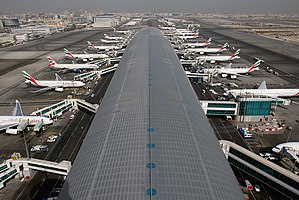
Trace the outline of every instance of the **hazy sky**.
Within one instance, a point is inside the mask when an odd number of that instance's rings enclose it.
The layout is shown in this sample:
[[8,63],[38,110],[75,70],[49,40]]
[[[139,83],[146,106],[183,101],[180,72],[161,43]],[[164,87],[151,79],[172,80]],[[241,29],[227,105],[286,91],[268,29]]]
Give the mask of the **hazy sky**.
[[0,12],[10,12],[14,13],[23,12],[53,12],[66,10],[77,10],[81,9],[92,10],[101,10],[107,12],[112,12],[116,11],[121,12],[195,12],[208,13],[212,12],[231,13],[299,13],[299,0],[0,0]]

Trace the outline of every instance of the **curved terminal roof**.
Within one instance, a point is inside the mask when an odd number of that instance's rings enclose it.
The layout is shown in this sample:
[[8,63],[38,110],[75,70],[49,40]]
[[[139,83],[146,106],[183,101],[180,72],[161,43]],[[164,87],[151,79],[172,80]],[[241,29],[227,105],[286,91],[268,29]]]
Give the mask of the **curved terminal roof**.
[[185,200],[206,199],[245,199],[231,169],[221,150],[217,139],[204,113],[171,45],[156,28],[144,28],[136,35],[127,48],[104,97],[99,110],[94,119],[71,170],[67,178],[60,195],[60,199],[96,199],[131,200],[154,199],[169,200],[181,199]]

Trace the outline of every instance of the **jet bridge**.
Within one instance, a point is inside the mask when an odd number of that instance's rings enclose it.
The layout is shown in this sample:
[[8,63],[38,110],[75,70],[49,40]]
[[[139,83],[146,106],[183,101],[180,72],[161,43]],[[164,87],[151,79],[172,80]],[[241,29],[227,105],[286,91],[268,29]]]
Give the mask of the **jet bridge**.
[[95,71],[92,71],[84,73],[74,76],[74,80],[77,81],[87,82],[92,80],[96,78],[100,78],[101,77],[100,74],[99,74]]
[[7,164],[4,164],[0,165],[0,188],[1,190],[4,186],[4,183],[18,174],[17,169],[13,168],[8,168],[8,165]]
[[23,121],[18,125],[17,130],[18,131],[22,131],[26,129],[26,128],[29,124],[30,123],[26,120],[24,121]]
[[[95,113],[96,113],[97,109],[98,109],[99,105],[89,103],[84,100],[80,99],[65,99],[65,100],[38,110],[31,113],[31,115],[40,116],[46,116],[50,118],[55,118],[59,117],[65,112],[72,108],[77,108],[79,107],[92,112]],[[42,128],[42,124],[41,123],[37,123],[34,128],[34,131],[38,131]]]
[[32,158],[18,158],[16,159],[12,159],[6,160],[6,165],[9,166],[9,169],[16,169],[18,173],[23,174],[24,177],[29,176],[31,177],[33,172],[32,170],[41,171],[66,176],[70,170],[71,166],[71,162],[69,161],[54,162],[43,160]]
[[74,80],[79,81],[87,82],[93,80],[93,79],[97,79],[101,78],[101,76],[111,72],[115,71],[118,65],[119,64],[116,64],[111,67],[106,68],[101,70],[93,71],[88,72],[84,73],[74,76]]
[[75,106],[85,109],[94,113],[96,113],[98,109],[99,105],[97,104],[92,104],[84,100],[80,99],[75,99],[73,100],[74,102],[74,106]]
[[[38,110],[31,113],[31,115],[40,116],[44,116],[48,117],[52,119],[55,118],[60,117],[63,113],[64,112],[70,109],[73,105],[73,104],[72,100],[66,99],[62,101],[52,105]],[[34,129],[39,129],[37,128],[41,125],[39,124],[38,123]]]
[[295,152],[291,151],[290,151],[284,147],[283,148],[282,154],[287,157],[294,163],[293,170],[297,172],[299,171],[299,159]]
[[97,73],[101,76],[108,73],[115,71],[118,66],[118,64],[115,64],[111,67],[110,67],[97,71]]
[[39,132],[42,128],[43,127],[43,123],[44,122],[40,121],[39,122],[38,121],[34,127],[34,131],[36,132]]

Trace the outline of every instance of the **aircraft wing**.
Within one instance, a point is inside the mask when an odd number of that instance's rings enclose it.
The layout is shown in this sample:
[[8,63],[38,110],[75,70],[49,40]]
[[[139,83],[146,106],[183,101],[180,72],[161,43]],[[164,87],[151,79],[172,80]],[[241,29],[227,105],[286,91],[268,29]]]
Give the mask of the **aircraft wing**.
[[47,87],[37,90],[31,91],[31,93],[37,93],[49,91],[55,89],[55,87]]
[[0,125],[0,131],[5,130],[8,128],[14,127],[19,125],[19,123],[12,123],[10,124]]

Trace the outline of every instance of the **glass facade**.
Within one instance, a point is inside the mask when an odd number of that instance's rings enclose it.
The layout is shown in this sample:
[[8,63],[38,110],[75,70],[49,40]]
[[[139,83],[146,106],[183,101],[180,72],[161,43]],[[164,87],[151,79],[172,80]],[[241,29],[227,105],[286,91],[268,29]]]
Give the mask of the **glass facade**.
[[[299,183],[290,178],[271,168],[248,156],[238,151],[231,147],[230,148],[229,153],[230,153],[238,157],[257,168],[274,177],[279,180],[296,189],[299,190]],[[229,160],[229,163],[237,167],[243,171],[253,176],[259,180],[267,184],[272,187],[276,188],[277,189],[283,193],[285,193],[289,196],[292,196],[297,195],[290,191],[273,181],[255,171],[249,167],[244,165],[230,157],[229,156],[228,162]]]
[[207,114],[214,115],[234,115],[235,113],[235,111],[221,110],[207,110]]
[[[55,110],[55,112],[54,111],[54,116],[61,112],[63,112],[71,107],[71,104],[66,104],[66,106],[64,101],[60,103],[52,106],[48,108],[46,108],[42,110],[35,115],[39,116],[43,116],[49,112],[53,110],[54,110]],[[58,106],[59,107],[61,107],[59,110],[58,108],[57,110]],[[64,106],[62,107],[61,106]]]
[[262,182],[278,192],[286,198],[283,199],[288,199],[292,200],[295,199],[299,199],[298,195],[297,195],[291,191],[287,190],[287,189],[280,185],[276,182],[266,177],[259,173],[247,166],[246,166],[230,157],[228,159],[229,163],[237,168],[242,171],[248,174],[258,180]]
[[239,115],[256,116],[267,116],[270,114],[271,106],[271,101],[242,101],[241,103],[240,101]]
[[220,103],[222,104],[218,103],[208,103],[208,107],[212,107],[223,108],[236,108],[237,104],[230,104]]

